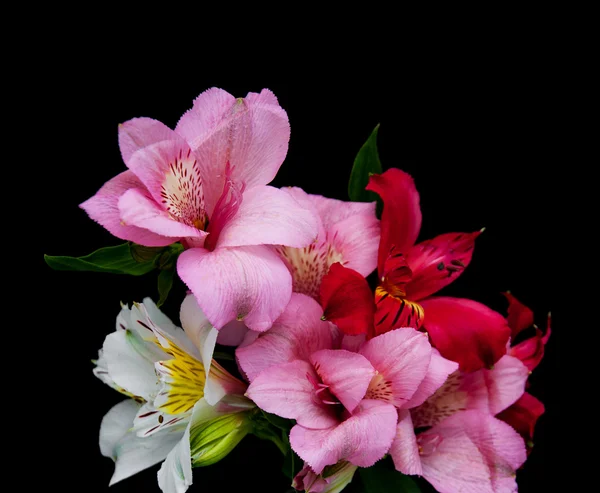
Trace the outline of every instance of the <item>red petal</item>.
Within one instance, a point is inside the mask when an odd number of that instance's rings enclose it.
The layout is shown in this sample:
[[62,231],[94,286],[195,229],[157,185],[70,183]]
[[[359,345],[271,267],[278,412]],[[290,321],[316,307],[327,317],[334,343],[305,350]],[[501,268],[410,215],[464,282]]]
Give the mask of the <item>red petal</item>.
[[410,327],[417,329],[421,326],[423,319],[423,309],[420,304],[408,300],[403,298],[399,298],[392,295],[381,286],[376,289],[375,302],[376,300],[375,325],[375,330],[376,336],[397,328]]
[[550,333],[549,329],[544,336],[540,329],[536,327],[536,334],[532,337],[514,346],[509,350],[509,354],[521,360],[526,367],[531,371],[537,367],[541,361],[544,355],[544,347]]
[[533,311],[524,305],[509,292],[504,292],[503,294],[509,302],[507,319],[508,324],[511,329],[511,335],[512,341],[523,330],[530,327],[534,324],[534,316]]
[[372,175],[366,189],[377,193],[381,198],[384,204],[381,221],[381,237],[378,258],[378,272],[381,277],[385,261],[393,245],[401,252],[406,253],[414,244],[420,230],[422,217],[419,202],[419,196],[411,176],[397,168],[392,168],[380,175]]
[[511,426],[528,442],[532,440],[536,423],[538,419],[545,411],[543,403],[529,393],[525,392],[518,401],[497,415],[497,417]]
[[424,326],[429,334],[432,343],[440,352],[443,357],[459,363],[460,370],[470,372],[483,368],[489,368],[506,353],[506,347],[510,334],[510,330],[504,317],[498,313],[479,303],[466,299],[446,297],[435,297],[421,301],[425,314]]
[[481,231],[470,233],[446,233],[413,246],[406,254],[406,260],[412,271],[413,275],[412,280],[407,287],[407,296],[412,299],[417,300],[424,298],[438,291],[456,279],[471,261],[475,239],[480,235]]
[[348,335],[373,334],[373,323],[375,308],[372,292],[365,278],[354,270],[344,267],[339,263],[333,263],[330,268],[328,273],[324,276],[321,284],[320,299],[325,319],[337,325],[340,330]]

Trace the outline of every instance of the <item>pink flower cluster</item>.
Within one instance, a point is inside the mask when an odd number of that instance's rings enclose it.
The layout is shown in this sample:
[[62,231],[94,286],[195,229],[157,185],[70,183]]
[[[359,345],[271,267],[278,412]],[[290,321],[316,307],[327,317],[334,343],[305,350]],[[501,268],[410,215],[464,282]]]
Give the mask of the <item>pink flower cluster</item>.
[[[219,331],[217,343],[238,347],[235,352],[240,374],[249,384],[245,395],[264,411],[296,421],[288,437],[292,448],[306,465],[293,484],[308,491],[327,492],[336,476],[322,476],[325,467],[339,465],[345,482],[357,467],[370,467],[389,454],[400,473],[422,476],[440,492],[506,493],[516,491],[515,472],[524,463],[536,420],[543,412],[543,405],[524,390],[529,374],[541,360],[550,329],[511,347],[517,333],[533,325],[533,313],[509,294],[508,318],[475,301],[434,295],[468,267],[479,232],[445,234],[416,244],[422,221],[418,194],[411,176],[395,168],[371,177],[367,189],[377,193],[384,203],[381,221],[376,216],[375,203],[348,202],[311,195],[298,188],[279,189],[266,185],[274,178],[287,153],[290,130],[287,116],[270,90],[237,99],[223,90],[213,88],[201,94],[173,130],[150,118],[137,118],[119,126],[119,145],[128,170],[113,178],[80,207],[115,236],[146,246],[165,246],[179,241],[186,248],[177,261],[177,273],[193,294],[203,317]],[[377,269],[377,285],[373,291],[365,278]]]

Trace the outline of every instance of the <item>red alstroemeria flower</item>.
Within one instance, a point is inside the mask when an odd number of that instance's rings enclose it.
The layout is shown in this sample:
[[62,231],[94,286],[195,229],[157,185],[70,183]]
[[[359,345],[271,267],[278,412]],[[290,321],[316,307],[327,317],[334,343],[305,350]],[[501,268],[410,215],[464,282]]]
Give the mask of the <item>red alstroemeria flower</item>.
[[[344,311],[335,302],[341,297],[332,295],[351,278],[354,283],[364,282],[341,266],[332,269],[324,279],[321,290],[321,300],[326,318],[337,325],[345,334],[354,335],[365,332],[370,338],[400,327],[422,328],[428,332],[432,343],[445,358],[458,362],[462,371],[469,372],[492,366],[505,354],[510,332],[506,319],[500,314],[479,303],[470,300],[447,297],[430,296],[456,279],[471,261],[475,240],[481,232],[463,233],[447,233],[415,245],[422,219],[419,203],[419,196],[411,176],[393,167],[382,174],[371,176],[367,189],[380,195],[384,204],[381,220],[381,237],[378,253],[378,270],[379,282],[375,294],[375,303],[365,295],[365,289],[355,289],[353,295],[344,302],[345,309],[362,314],[351,322],[350,317],[331,317]],[[374,311],[373,325],[364,323],[364,314]]]

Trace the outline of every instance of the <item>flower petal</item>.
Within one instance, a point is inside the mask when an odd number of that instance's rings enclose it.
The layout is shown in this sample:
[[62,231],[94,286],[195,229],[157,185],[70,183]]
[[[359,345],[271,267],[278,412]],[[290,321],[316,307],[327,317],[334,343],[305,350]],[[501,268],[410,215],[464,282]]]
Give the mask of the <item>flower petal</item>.
[[266,244],[283,245],[300,248],[309,244],[316,239],[318,226],[317,219],[311,211],[303,207],[289,194],[279,189],[268,186],[257,186],[243,193],[243,200],[236,214],[223,226],[218,238],[217,247],[229,247]]
[[535,329],[535,335],[510,348],[508,354],[517,358],[532,372],[539,364],[543,358],[545,350],[545,345],[550,333],[549,327],[545,336],[537,326]]
[[95,195],[79,205],[91,218],[105,228],[116,237],[146,246],[167,246],[174,242],[173,238],[165,237],[142,228],[124,224],[121,219],[118,203],[121,196],[128,190],[143,187],[141,181],[130,171],[125,171],[105,183]]
[[118,134],[119,145],[124,162],[127,164],[131,157],[136,151],[161,141],[177,139],[178,137],[171,129],[159,121],[149,118],[135,118],[119,125]]
[[506,298],[509,304],[507,312],[508,312],[507,319],[508,324],[511,329],[511,339],[514,341],[517,335],[522,331],[530,327],[534,324],[534,315],[532,310],[523,304],[508,291],[503,293],[502,293]]
[[141,404],[129,399],[114,406],[103,418],[100,429],[100,448],[103,455],[111,458],[116,462],[114,473],[108,485],[112,485],[137,473],[163,460],[169,453],[182,436],[182,430],[173,429],[145,438],[140,438],[130,431],[134,417]]
[[241,368],[251,383],[257,375],[271,366],[296,360],[309,361],[310,355],[315,352],[322,349],[332,349],[334,345],[332,331],[329,323],[321,320],[323,313],[317,302],[305,295],[293,293],[289,303],[282,314],[274,323],[270,330],[260,335],[255,341],[236,350],[236,357]]
[[343,333],[348,335],[373,334],[373,322],[375,310],[375,305],[373,301],[373,295],[366,280],[361,274],[338,263],[334,263],[330,268],[328,273],[324,276],[321,284],[320,299],[325,318],[338,326]]
[[432,348],[430,363],[425,377],[410,400],[404,403],[401,407],[404,409],[408,409],[416,407],[422,404],[440,388],[446,381],[449,376],[458,369],[458,363],[443,358],[435,348]]
[[316,381],[318,377],[311,364],[305,361],[298,360],[272,367],[264,371],[256,377],[250,385],[246,395],[252,399],[260,408],[266,411],[288,419],[296,419],[298,424],[308,427],[318,429],[328,428],[338,423],[333,406],[324,403],[315,397],[315,390],[311,381]]
[[379,175],[372,175],[366,189],[377,193],[382,199],[384,204],[381,221],[381,238],[378,256],[378,271],[381,275],[384,263],[392,247],[396,247],[400,253],[405,253],[414,245],[420,230],[422,217],[419,202],[419,195],[415,187],[412,177],[399,169],[392,168]]
[[378,375],[371,384],[367,393],[367,398],[386,400],[399,407],[406,403],[415,393],[428,371],[432,351],[426,335],[411,328],[400,328],[378,336],[368,341],[360,350],[360,354],[366,357],[377,371]]
[[545,412],[545,408],[542,402],[529,393],[525,392],[519,399],[509,407],[496,416],[497,418],[507,423],[515,429],[527,442],[529,447],[533,438],[535,426],[538,419]]
[[396,434],[397,412],[393,405],[377,400],[364,399],[356,409],[353,415],[337,426],[327,429],[308,429],[299,424],[293,427],[290,433],[290,441],[292,448],[313,470],[316,474],[320,474],[327,465],[335,464],[341,460],[346,460],[359,467],[370,467],[387,453]]
[[126,224],[148,230],[159,235],[170,237],[172,243],[183,237],[193,237],[204,239],[207,235],[206,231],[201,231],[194,227],[175,220],[164,210],[159,207],[153,199],[149,197],[145,191],[138,188],[127,190],[120,198],[118,204],[119,211],[122,221]]
[[440,352],[443,357],[459,363],[461,371],[469,372],[494,365],[506,352],[506,347],[510,334],[510,330],[504,318],[498,313],[481,304],[471,300],[465,299],[445,297],[436,297],[420,301],[425,313],[425,320],[424,325],[431,339],[432,343]]
[[505,355],[496,364],[492,370],[483,369],[470,373],[457,372],[450,376],[444,385],[437,390],[425,403],[413,411],[413,421],[417,427],[431,426],[461,410],[478,410],[494,416],[511,405],[523,394],[529,373],[527,369],[518,359]]
[[396,435],[392,444],[390,451],[396,469],[404,474],[411,475],[422,475],[422,469],[418,446],[411,415],[408,410],[401,410],[398,412],[399,418]]
[[223,248],[210,252],[200,248],[193,248],[183,252],[179,257],[177,267],[179,276],[188,286],[196,297],[200,306],[210,322],[218,329],[234,319],[242,320],[251,330],[264,331],[270,328],[273,322],[283,311],[291,296],[291,275],[282,261],[268,246],[250,246],[252,247]]
[[310,360],[323,383],[328,386],[329,390],[351,414],[363,398],[376,371],[366,358],[362,355],[344,350],[326,350],[318,351],[312,354]]
[[218,331],[217,342],[219,344],[227,346],[239,346],[244,340],[249,331],[245,324],[236,320],[235,320],[228,323]]
[[458,491],[469,493],[512,493],[516,491],[515,472],[525,461],[526,455],[523,440],[510,426],[487,414],[476,411],[464,411],[449,417],[433,428],[418,436],[418,442],[421,447],[421,459],[424,478],[432,484],[439,493],[454,493]]
[[473,251],[475,239],[480,235],[481,231],[470,233],[446,233],[420,243],[409,249],[406,253],[406,260],[412,271],[412,279],[407,285],[407,297],[414,300],[420,300],[438,291],[455,280],[470,263]]
[[172,448],[158,472],[158,483],[163,493],[184,493],[193,482],[191,461],[190,436],[191,422],[186,428],[183,436],[174,448]]

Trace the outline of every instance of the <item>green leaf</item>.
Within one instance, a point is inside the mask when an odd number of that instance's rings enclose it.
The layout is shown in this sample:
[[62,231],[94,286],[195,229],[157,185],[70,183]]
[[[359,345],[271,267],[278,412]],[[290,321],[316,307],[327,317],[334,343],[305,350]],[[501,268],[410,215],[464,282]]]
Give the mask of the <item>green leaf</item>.
[[360,468],[359,470],[365,493],[421,493],[421,490],[415,481],[409,477],[395,470],[390,458],[377,462],[374,466],[367,468]]
[[382,174],[382,167],[379,158],[377,147],[377,136],[379,127],[379,123],[375,128],[366,142],[359,151],[355,159],[349,182],[348,189],[349,198],[353,201],[362,202],[372,202],[378,200],[378,195],[373,192],[365,190],[371,174]]
[[127,274],[138,276],[148,273],[156,268],[154,260],[137,261],[132,254],[129,242],[116,246],[102,248],[88,255],[80,257],[58,256],[54,256],[44,255],[44,259],[49,266],[55,270],[72,271],[85,271]]
[[170,269],[168,270],[161,270],[158,276],[158,286],[159,300],[156,306],[160,307],[164,304],[172,287],[175,271],[175,269]]

